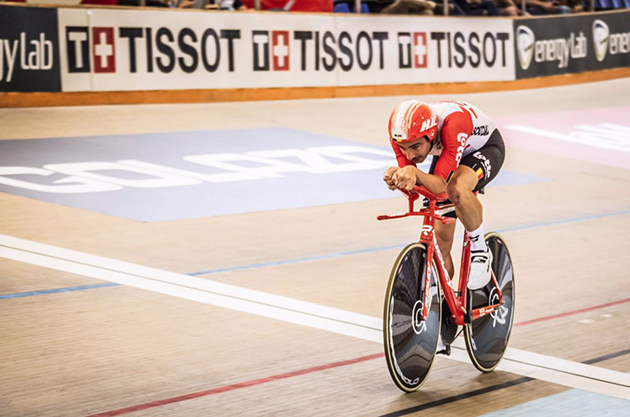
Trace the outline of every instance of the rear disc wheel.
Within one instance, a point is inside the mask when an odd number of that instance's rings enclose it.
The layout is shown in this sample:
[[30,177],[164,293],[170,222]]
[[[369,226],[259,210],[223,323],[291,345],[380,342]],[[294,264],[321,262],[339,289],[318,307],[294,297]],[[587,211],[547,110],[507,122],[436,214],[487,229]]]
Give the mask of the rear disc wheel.
[[[464,331],[466,345],[469,356],[474,366],[481,372],[490,372],[496,368],[503,357],[509,341],[514,317],[515,297],[514,276],[513,267],[509,251],[502,237],[494,231],[485,235],[486,243],[493,255],[492,270],[503,295],[504,303],[499,309],[492,313],[481,317],[466,325]],[[473,308],[477,308],[498,303],[499,297],[492,279],[487,286],[479,290],[471,291]]]

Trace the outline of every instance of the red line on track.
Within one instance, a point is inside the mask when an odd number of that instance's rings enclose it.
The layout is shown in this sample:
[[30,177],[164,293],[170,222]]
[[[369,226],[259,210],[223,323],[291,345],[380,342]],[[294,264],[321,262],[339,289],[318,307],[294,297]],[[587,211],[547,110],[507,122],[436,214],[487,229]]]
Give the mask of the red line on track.
[[253,386],[306,374],[367,361],[385,356],[380,353],[357,358],[328,364],[286,373],[276,375],[268,377],[225,386],[217,388],[165,399],[157,401],[92,415],[87,417],[111,417],[151,408],[188,400],[238,389]]
[[[259,379],[242,382],[212,389],[169,398],[152,402],[100,413],[88,416],[89,417],[112,417],[161,406],[234,390],[258,385],[275,381],[294,377],[320,371],[354,364],[379,358],[385,355],[380,353],[357,358],[328,364],[285,373]],[[524,326],[587,312],[630,302],[630,298],[616,301],[563,313],[552,315],[514,324],[514,326]]]
[[514,326],[523,326],[550,320],[564,317],[586,312],[600,309],[629,302],[630,302],[630,298],[620,300],[591,307],[575,310],[568,312],[558,314],[540,318],[530,320],[514,324]]

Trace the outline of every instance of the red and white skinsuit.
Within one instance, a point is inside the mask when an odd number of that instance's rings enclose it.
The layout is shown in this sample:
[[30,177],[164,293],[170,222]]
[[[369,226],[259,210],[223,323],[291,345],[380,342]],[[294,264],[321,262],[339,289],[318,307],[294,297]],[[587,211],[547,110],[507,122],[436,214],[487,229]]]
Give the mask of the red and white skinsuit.
[[[478,150],[486,144],[495,127],[494,123],[476,107],[465,102],[445,101],[430,105],[437,117],[438,130],[431,149],[428,155],[440,156],[433,174],[447,180],[455,172],[462,158]],[[406,158],[395,142],[391,141],[392,148],[394,149],[399,167],[416,164]]]

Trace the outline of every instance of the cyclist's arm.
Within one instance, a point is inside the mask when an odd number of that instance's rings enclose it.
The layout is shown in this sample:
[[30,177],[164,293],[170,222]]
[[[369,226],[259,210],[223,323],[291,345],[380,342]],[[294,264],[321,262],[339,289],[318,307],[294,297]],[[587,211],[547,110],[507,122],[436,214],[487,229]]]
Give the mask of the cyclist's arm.
[[445,179],[439,176],[425,173],[420,170],[416,168],[416,184],[421,185],[427,188],[430,192],[434,194],[438,194],[446,192],[447,183]]
[[[425,173],[416,167],[416,164],[408,160],[397,145],[392,143],[392,147],[396,155],[397,162],[399,169],[411,170],[415,176],[415,184],[424,186],[433,193],[438,194],[446,191],[446,180],[438,176]],[[384,174],[384,179],[391,190],[397,188],[394,184],[394,182],[389,180],[397,169],[391,168]]]
[[403,188],[411,191],[415,185],[423,185],[430,191],[433,193],[438,194],[446,191],[446,181],[442,178],[438,176],[425,173],[416,167],[416,165],[410,162],[408,165],[405,165],[398,168],[393,167],[387,170],[384,175],[384,180],[390,189]]
[[[415,164],[407,159],[400,149],[395,143],[391,142],[392,149],[393,149],[396,156],[397,167],[391,167],[387,169],[383,176],[383,180],[385,181],[387,185],[390,190],[394,190],[398,189],[400,185],[399,181],[396,177],[398,172],[404,169],[409,170],[415,174],[416,171],[418,171]],[[414,180],[413,184],[408,184],[407,188],[411,189],[412,187],[417,181]]]

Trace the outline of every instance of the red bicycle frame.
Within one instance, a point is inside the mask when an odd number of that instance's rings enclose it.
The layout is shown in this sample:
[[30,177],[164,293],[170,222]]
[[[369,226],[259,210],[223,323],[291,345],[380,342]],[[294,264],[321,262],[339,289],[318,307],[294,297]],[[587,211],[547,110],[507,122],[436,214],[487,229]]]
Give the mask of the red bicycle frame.
[[[499,298],[498,303],[480,308],[473,309],[469,304],[467,286],[471,260],[470,251],[470,238],[464,233],[459,283],[457,291],[452,285],[444,264],[443,258],[435,237],[434,225],[437,219],[445,224],[452,223],[455,219],[445,217],[435,213],[436,203],[447,200],[447,193],[434,194],[422,186],[416,186],[413,192],[401,190],[408,198],[409,208],[407,213],[394,215],[382,215],[377,217],[378,220],[386,220],[414,216],[423,216],[424,218],[419,242],[427,247],[427,262],[425,278],[425,288],[429,288],[430,282],[430,272],[435,262],[443,294],[451,312],[453,323],[457,325],[467,324],[478,318],[496,311],[504,302],[502,294],[493,271],[491,276]],[[414,203],[422,195],[429,199],[429,207],[414,211]],[[425,291],[425,298],[423,305],[422,320],[425,320],[428,314],[429,306],[428,299],[430,291]],[[447,204],[444,208],[451,207]]]

